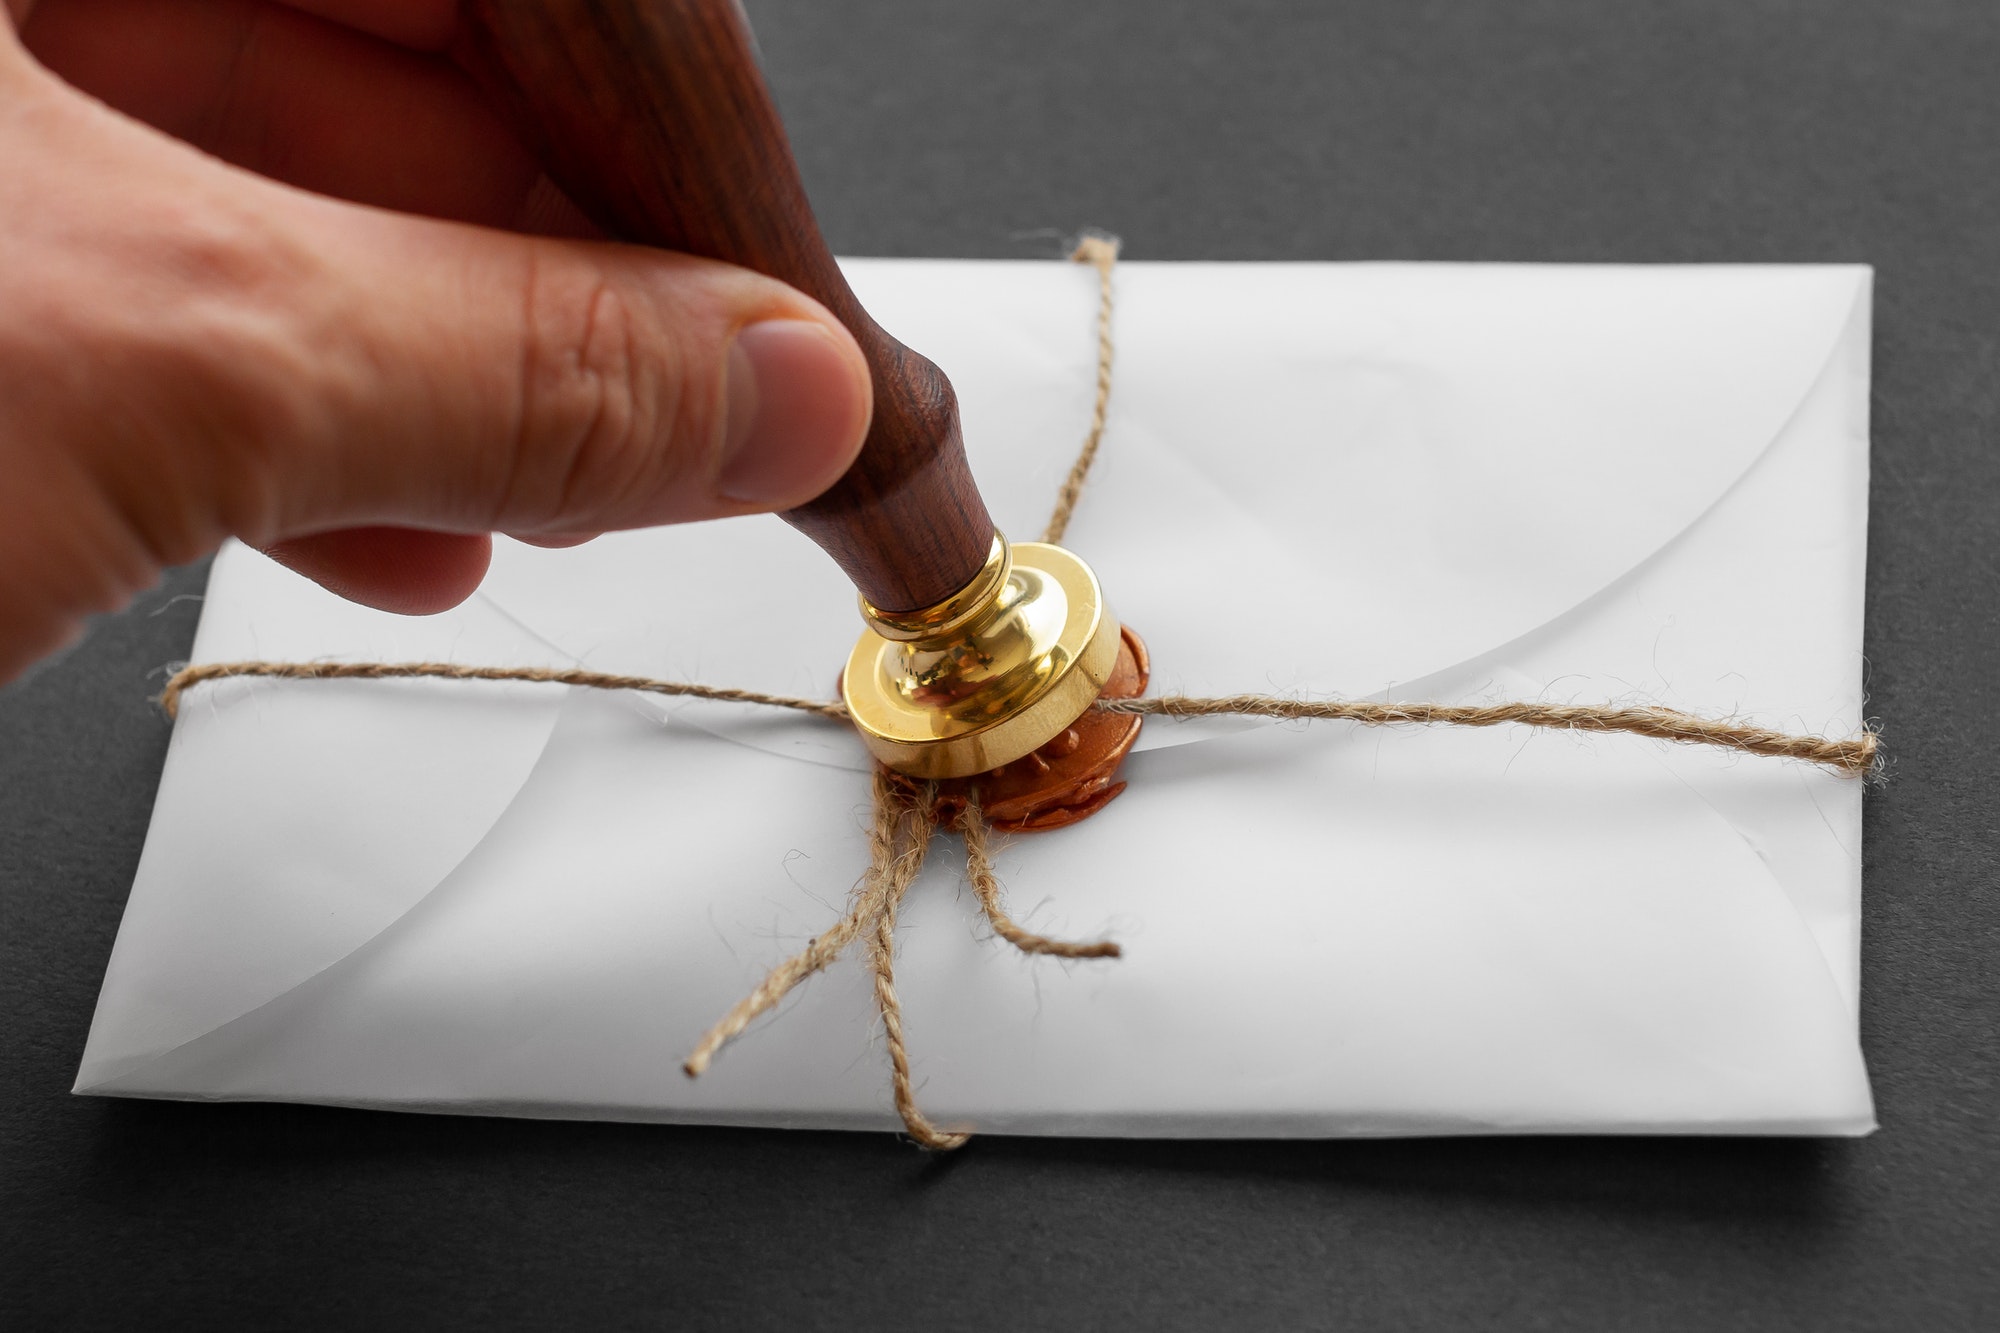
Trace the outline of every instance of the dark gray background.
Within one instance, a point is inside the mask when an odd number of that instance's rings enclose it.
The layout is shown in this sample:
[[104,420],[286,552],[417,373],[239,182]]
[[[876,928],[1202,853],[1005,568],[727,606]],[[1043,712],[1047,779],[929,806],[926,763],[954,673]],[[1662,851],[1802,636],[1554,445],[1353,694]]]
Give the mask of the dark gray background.
[[1296,1144],[1145,1144],[987,1139],[940,1162],[886,1136],[776,1134],[95,1101],[66,1094],[148,817],[168,727],[145,699],[191,639],[201,572],[191,571],[0,700],[0,1312],[13,1326],[260,1319],[335,1325],[393,1314],[447,1327],[571,1322],[718,1325],[1264,1324],[1594,1328],[1986,1328],[2000,1299],[1994,895],[2000,464],[1995,448],[2000,337],[2000,6],[1988,1],[1605,3],[869,2],[762,0],[749,6],[829,239],[848,254],[1052,256],[1055,233],[1094,224],[1123,234],[1131,258],[1866,261],[1878,266],[1868,646],[1872,700],[1895,757],[1891,781],[1868,796],[1862,1029],[1884,1128],[1860,1142],[1573,1140]]

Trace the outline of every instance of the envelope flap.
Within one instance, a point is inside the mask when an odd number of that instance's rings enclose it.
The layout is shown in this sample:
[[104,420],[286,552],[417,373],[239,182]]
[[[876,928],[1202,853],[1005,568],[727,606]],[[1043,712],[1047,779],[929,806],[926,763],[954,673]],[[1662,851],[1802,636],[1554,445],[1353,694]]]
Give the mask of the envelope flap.
[[[1123,277],[1115,441],[1073,532],[1133,623],[1163,625],[1153,647],[1165,681],[1196,692],[1299,688],[1362,695],[1442,669],[1521,635],[1586,599],[1662,547],[1721,497],[1773,440],[1813,385],[1853,313],[1865,270],[1371,266],[1298,270],[1200,265],[1172,277],[1143,267]],[[1208,331],[1198,359],[1182,350],[1168,311],[1190,311]],[[1221,632],[1190,633],[1190,618],[1169,613],[1190,602],[1228,608]]]
[[[1118,272],[1116,383],[1106,444],[1068,541],[1095,564],[1116,611],[1149,638],[1161,688],[1205,692],[1304,689],[1362,695],[1448,667],[1544,624],[1639,564],[1711,506],[1770,444],[1815,381],[1855,311],[1868,271],[1854,267],[1676,268],[1413,265],[1122,264]],[[509,612],[592,665],[824,696],[857,629],[851,591],[828,560],[783,525],[763,520],[621,535],[570,552],[505,552],[488,587]],[[1037,536],[1087,420],[1094,383],[1095,274],[1068,264],[860,261],[845,266],[863,299],[887,326],[943,364],[959,390],[972,463],[998,522],[1013,535]]]

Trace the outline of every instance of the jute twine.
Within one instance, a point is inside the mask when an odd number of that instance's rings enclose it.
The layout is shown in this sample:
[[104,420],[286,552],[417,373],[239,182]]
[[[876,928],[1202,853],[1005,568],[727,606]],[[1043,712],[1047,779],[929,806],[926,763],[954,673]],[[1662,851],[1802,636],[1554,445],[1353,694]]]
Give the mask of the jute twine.
[[[894,1104],[911,1138],[927,1149],[950,1150],[967,1143],[970,1131],[933,1125],[917,1104],[893,970],[896,912],[918,876],[936,832],[933,790],[894,782],[878,768],[873,781],[870,863],[839,922],[775,968],[705,1034],[682,1064],[690,1078],[706,1072],[718,1052],[800,984],[862,941],[889,1055]],[[1313,700],[1253,694],[1213,698],[1178,696],[1099,701],[1094,708],[1114,713],[1179,717],[1242,715],[1292,720],[1332,720],[1371,725],[1525,726],[1575,732],[1622,733],[1814,763],[1857,778],[1874,770],[1880,750],[1873,728],[1849,739],[1797,734],[1650,706],[1625,707],[1517,702],[1479,705]],[[253,660],[185,666],[170,678],[159,700],[169,716],[177,716],[185,692],[197,685],[234,676],[307,680],[432,678],[459,681],[541,682],[590,689],[634,691],[780,708],[846,721],[843,703],[652,678],[570,669],[476,667],[437,662],[379,663],[311,663]],[[1087,235],[1069,258],[1095,267],[1099,281],[1096,388],[1091,420],[1082,447],[1058,494],[1043,540],[1057,544],[1064,537],[1104,435],[1112,381],[1113,271],[1119,248],[1116,238]],[[990,829],[974,793],[953,826],[966,848],[965,874],[983,915],[996,936],[1024,953],[1075,959],[1118,958],[1117,943],[1063,941],[1026,931],[1007,914],[991,860]]]

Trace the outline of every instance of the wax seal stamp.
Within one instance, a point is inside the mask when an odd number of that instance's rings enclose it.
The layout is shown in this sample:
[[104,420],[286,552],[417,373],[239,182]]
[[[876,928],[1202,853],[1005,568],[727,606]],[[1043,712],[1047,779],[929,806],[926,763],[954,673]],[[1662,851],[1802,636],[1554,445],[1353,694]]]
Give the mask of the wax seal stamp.
[[[857,588],[866,625],[841,682],[850,716],[873,756],[919,782],[970,778],[1038,756],[1054,770],[1073,731],[1084,754],[1082,718],[1119,666],[1121,633],[1090,568],[1072,552],[1047,542],[1010,545],[997,531],[966,460],[957,395],[940,367],[893,337],[864,309],[819,229],[740,6],[731,0],[464,0],[454,55],[511,118],[552,179],[608,236],[751,268],[815,298],[848,330],[869,370],[874,402],[867,437],[849,471],[816,498],[782,515],[835,560]],[[1059,536],[1082,481],[1080,471],[1069,482],[1051,532]],[[1091,441],[1102,432],[1108,381],[1101,373]],[[1112,251],[1100,242],[1092,261],[1107,278]]]
[[890,614],[861,601],[867,627],[850,656],[840,685],[851,716],[871,754],[893,770],[918,779],[951,779],[992,772],[1029,758],[1066,735],[1099,696],[1120,664],[1121,634],[1089,566],[1066,549],[1043,543],[1010,544],[996,532],[988,559],[978,575],[949,599],[915,612]]

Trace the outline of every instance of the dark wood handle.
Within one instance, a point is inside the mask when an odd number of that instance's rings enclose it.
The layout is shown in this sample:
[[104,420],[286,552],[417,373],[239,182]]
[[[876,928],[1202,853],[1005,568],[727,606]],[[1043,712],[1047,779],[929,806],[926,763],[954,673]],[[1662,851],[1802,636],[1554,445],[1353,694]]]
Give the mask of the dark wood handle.
[[822,497],[783,516],[833,556],[869,601],[885,611],[911,611],[943,600],[972,582],[987,558],[994,528],[965,461],[955,394],[941,370],[882,331],[856,300],[820,234],[776,109],[757,65],[752,39],[736,0],[463,0],[460,59],[515,115],[552,177],[597,224],[616,237],[734,263],[785,281],[829,307],[857,338],[872,370],[875,402],[872,428],[857,463]]

